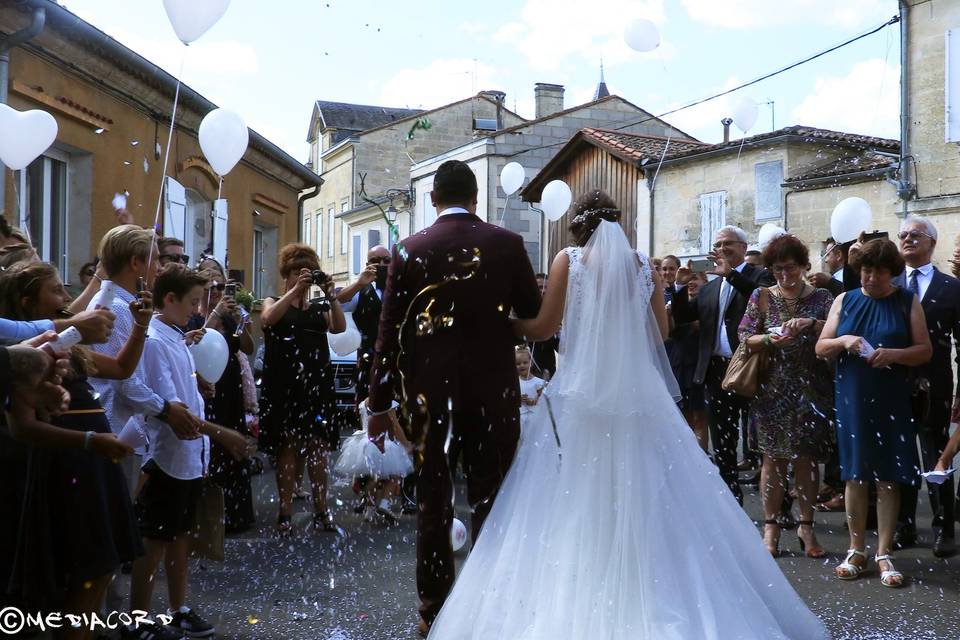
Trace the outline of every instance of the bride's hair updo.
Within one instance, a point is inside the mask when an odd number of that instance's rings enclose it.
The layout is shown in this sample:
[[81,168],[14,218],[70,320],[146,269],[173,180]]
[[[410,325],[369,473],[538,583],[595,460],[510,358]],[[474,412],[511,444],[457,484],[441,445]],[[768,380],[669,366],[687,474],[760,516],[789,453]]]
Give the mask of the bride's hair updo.
[[572,209],[572,219],[569,227],[569,231],[573,237],[574,243],[578,246],[585,246],[602,220],[614,222],[619,222],[622,213],[611,197],[601,190],[591,190],[577,199]]

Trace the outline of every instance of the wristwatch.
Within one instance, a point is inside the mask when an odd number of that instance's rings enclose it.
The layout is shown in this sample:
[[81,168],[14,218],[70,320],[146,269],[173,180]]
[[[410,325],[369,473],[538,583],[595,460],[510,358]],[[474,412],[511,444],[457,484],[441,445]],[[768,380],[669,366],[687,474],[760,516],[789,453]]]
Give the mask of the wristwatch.
[[165,422],[168,420],[170,408],[170,403],[164,399],[163,407],[160,413],[155,416],[159,421]]

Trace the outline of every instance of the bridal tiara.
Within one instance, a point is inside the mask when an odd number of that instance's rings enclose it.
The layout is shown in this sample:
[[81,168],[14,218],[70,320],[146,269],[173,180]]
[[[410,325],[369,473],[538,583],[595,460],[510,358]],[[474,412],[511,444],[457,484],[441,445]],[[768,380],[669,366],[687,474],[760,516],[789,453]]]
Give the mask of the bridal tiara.
[[616,208],[603,207],[601,208],[597,208],[587,209],[573,218],[571,222],[573,224],[577,224],[585,222],[592,217],[600,217],[609,221],[617,221],[621,214],[621,210]]

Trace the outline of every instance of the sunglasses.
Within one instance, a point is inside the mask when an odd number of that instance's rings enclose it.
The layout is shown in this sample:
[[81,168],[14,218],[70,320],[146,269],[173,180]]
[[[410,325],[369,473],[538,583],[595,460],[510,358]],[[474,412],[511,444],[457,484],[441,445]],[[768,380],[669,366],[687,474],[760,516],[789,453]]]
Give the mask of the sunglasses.
[[158,259],[162,262],[178,262],[185,265],[189,263],[189,256],[184,254],[161,254]]
[[379,264],[390,264],[390,257],[384,258],[372,258],[368,260],[368,264],[372,265]]

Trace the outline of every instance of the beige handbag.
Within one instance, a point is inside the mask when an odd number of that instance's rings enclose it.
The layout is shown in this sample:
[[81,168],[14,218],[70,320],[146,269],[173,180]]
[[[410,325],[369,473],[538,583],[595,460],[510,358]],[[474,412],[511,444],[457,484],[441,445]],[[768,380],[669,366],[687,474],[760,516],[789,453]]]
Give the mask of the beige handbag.
[[[766,349],[750,353],[745,340],[740,342],[729,363],[721,385],[723,389],[748,398],[755,398],[758,394],[760,376],[767,366],[768,354]],[[762,312],[766,314],[765,305],[768,309],[769,302],[766,298],[770,295],[768,290],[760,289],[759,305]]]

